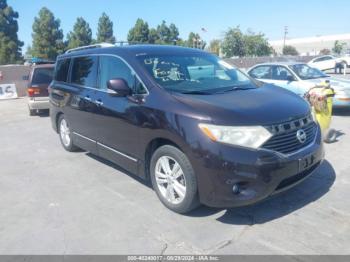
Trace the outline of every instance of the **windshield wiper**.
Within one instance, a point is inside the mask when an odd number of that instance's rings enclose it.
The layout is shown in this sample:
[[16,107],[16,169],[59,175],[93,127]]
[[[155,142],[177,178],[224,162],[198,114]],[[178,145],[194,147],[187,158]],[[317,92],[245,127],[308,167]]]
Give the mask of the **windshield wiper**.
[[331,76],[326,75],[328,76],[321,76],[311,77],[303,79],[304,80],[309,80],[323,78],[327,78]]
[[227,89],[216,93],[224,93],[232,91],[243,90],[256,89],[253,87],[247,87],[235,86],[237,87],[233,87],[229,89]]
[[180,92],[183,94],[190,94],[205,95],[210,95],[213,93],[204,91],[197,90],[193,90],[191,91]]

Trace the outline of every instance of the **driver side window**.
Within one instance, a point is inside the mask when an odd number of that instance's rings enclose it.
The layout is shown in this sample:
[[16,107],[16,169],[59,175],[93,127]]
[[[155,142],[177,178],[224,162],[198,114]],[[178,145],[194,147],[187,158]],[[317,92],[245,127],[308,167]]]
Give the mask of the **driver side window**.
[[99,60],[100,60],[100,65],[99,69],[100,75],[99,87],[103,90],[107,90],[107,82],[114,78],[123,78],[128,84],[128,85],[133,91],[135,93],[141,94],[146,92],[146,91],[142,84],[137,81],[135,74],[125,62],[120,59],[116,57],[108,56],[101,56]]
[[283,66],[275,66],[272,71],[272,78],[275,80],[283,81],[287,81],[294,78],[293,76],[288,69]]

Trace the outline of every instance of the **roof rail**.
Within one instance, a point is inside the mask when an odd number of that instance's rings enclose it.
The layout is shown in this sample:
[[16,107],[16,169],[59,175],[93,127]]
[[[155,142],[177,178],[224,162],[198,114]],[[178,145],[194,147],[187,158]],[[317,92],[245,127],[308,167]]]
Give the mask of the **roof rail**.
[[66,54],[68,53],[84,50],[88,49],[101,48],[111,47],[115,46],[115,45],[108,43],[99,43],[97,44],[91,45],[78,47],[76,48],[70,49],[65,52]]

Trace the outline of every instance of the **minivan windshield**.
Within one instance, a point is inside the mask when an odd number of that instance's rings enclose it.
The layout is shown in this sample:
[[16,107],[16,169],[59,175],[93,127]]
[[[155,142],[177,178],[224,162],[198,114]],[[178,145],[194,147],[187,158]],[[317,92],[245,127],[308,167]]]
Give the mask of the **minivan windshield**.
[[324,73],[320,70],[315,68],[313,68],[305,64],[294,64],[296,65],[291,65],[290,68],[303,80],[313,79],[329,77],[329,76]]
[[257,87],[247,76],[229,64],[213,55],[142,55],[138,56],[139,61],[149,74],[160,86],[169,91],[191,94],[210,94],[238,89],[249,89]]

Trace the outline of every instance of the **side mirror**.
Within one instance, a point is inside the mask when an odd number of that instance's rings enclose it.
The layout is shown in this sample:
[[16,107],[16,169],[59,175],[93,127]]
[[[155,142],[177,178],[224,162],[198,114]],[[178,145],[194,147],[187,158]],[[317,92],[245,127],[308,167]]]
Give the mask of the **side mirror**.
[[29,75],[25,75],[23,76],[22,77],[23,82],[24,81],[28,81],[29,79]]
[[123,97],[127,96],[131,94],[131,90],[127,83],[124,79],[120,78],[113,78],[115,79],[110,79],[107,83],[108,92],[112,95],[116,96]]

